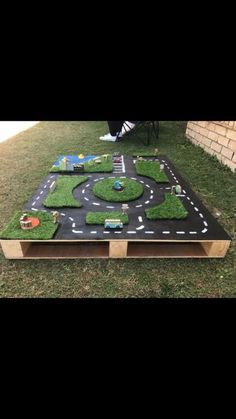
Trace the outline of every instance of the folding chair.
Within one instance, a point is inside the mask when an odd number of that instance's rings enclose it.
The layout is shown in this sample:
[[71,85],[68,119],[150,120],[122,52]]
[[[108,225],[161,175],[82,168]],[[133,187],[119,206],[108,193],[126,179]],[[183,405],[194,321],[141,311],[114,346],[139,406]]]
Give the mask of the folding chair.
[[[156,139],[157,140],[159,136],[159,121],[138,121],[135,125],[131,130],[125,121],[120,132],[122,131],[122,129],[126,131],[128,133],[122,135],[127,135],[135,133],[140,129],[138,128],[146,128],[147,134],[147,138],[146,145],[150,145],[151,134],[154,133],[154,135]],[[118,133],[117,136],[118,139],[120,133]]]

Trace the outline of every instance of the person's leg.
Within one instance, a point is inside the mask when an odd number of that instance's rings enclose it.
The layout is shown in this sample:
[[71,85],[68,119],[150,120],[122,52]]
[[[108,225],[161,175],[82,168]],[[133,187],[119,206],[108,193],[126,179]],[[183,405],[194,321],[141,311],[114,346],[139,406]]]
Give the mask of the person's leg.
[[119,134],[122,128],[122,124],[123,126],[124,121],[107,121],[109,127],[109,131],[112,136],[118,135],[117,134],[118,132]]
[[101,137],[100,136],[100,140],[109,141],[113,141],[113,142],[117,140],[117,136],[121,137],[122,136],[121,132],[122,126],[124,121],[107,121],[109,128],[109,133]]

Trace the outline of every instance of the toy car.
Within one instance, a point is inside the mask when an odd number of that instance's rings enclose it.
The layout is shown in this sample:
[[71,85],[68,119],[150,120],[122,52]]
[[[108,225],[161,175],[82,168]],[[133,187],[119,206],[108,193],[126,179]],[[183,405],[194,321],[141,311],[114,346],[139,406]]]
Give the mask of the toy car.
[[104,225],[105,228],[123,228],[123,223],[118,219],[106,219]]
[[122,158],[120,157],[117,157],[113,158],[113,163],[122,163]]

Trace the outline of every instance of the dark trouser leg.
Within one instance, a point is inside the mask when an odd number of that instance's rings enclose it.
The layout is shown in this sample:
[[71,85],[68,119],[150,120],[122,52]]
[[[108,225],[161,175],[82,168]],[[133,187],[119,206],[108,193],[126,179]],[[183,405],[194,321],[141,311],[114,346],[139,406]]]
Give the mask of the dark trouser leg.
[[112,136],[116,136],[118,131],[119,132],[120,132],[122,128],[122,126],[124,122],[125,121],[107,121],[109,127],[109,131]]

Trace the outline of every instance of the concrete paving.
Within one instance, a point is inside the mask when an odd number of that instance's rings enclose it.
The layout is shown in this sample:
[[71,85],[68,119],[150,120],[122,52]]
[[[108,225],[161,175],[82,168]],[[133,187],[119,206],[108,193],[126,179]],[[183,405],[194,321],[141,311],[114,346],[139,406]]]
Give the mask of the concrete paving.
[[26,130],[32,127],[40,122],[41,121],[0,121],[0,143],[4,141],[5,141],[21,132]]

